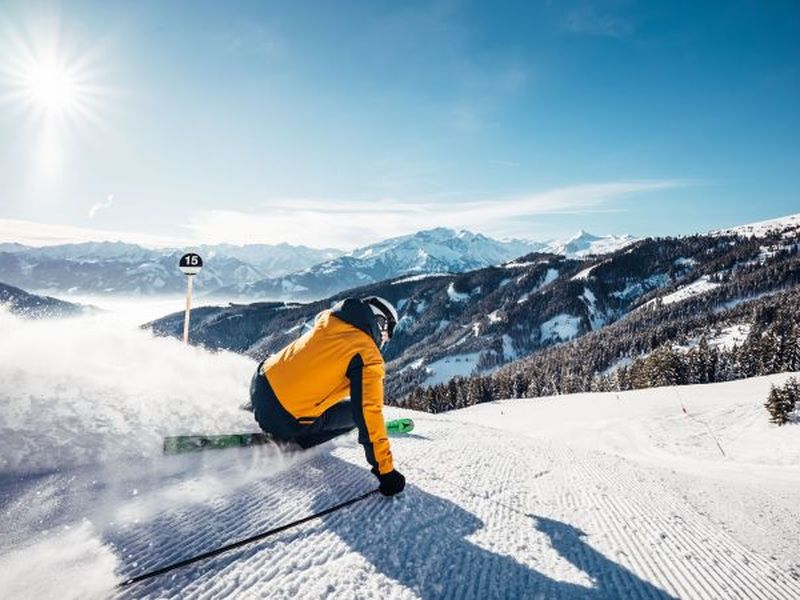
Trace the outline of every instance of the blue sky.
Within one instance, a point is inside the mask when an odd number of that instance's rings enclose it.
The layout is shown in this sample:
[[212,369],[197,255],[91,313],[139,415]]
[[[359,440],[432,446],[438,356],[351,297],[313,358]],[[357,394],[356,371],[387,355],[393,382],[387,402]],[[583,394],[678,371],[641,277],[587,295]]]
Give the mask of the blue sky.
[[0,8],[0,239],[43,243],[63,239],[123,239],[153,244],[177,242],[290,243],[347,248],[432,226],[464,227],[491,235],[547,239],[567,236],[582,228],[599,234],[670,235],[701,231],[800,212],[800,6],[795,2],[638,2],[623,0],[600,2],[89,2],[45,3],[4,1]]

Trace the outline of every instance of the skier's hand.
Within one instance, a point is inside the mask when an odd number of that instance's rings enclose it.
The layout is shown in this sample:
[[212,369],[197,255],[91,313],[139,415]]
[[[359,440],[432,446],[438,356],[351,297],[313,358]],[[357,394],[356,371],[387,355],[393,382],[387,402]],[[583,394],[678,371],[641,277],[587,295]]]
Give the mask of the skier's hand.
[[379,474],[376,468],[372,468],[372,472],[376,475],[380,483],[379,488],[380,493],[385,496],[392,496],[402,491],[405,486],[405,477],[395,469],[385,474]]

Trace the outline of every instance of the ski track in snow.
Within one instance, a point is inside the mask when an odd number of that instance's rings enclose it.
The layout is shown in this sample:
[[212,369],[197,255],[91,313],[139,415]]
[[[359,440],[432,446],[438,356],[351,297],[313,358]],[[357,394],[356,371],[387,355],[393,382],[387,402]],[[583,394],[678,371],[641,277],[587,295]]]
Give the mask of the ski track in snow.
[[[451,418],[415,414],[418,433],[393,441],[395,457],[410,482],[404,495],[389,500],[375,495],[354,506],[251,545],[116,592],[118,598],[564,598],[800,598],[800,582],[786,577],[773,561],[752,551],[692,507],[659,471],[640,467],[627,459],[457,421]],[[126,522],[105,522],[91,514],[81,521],[83,537],[96,531],[95,547],[77,546],[90,578],[109,582],[115,562],[120,580],[315,513],[376,486],[374,479],[364,466],[362,450],[351,435],[331,450],[303,454],[291,467],[265,477],[253,476],[242,449],[214,453],[213,466],[235,473],[247,471],[252,478],[199,502],[165,503],[156,510],[137,511],[133,505],[147,500],[140,496],[202,477],[205,460],[198,456],[178,457],[176,472],[143,488],[137,498],[121,500],[112,513],[133,517]],[[74,492],[77,476],[59,474],[35,481],[28,490],[31,495],[49,486],[52,498]],[[74,568],[50,575],[61,598],[79,581]],[[89,493],[80,500],[84,507],[104,498]],[[12,558],[18,577],[25,549]],[[36,567],[46,573],[47,561]],[[82,597],[82,585],[72,597]],[[0,568],[10,562],[4,555]],[[40,552],[38,544],[27,551]]]

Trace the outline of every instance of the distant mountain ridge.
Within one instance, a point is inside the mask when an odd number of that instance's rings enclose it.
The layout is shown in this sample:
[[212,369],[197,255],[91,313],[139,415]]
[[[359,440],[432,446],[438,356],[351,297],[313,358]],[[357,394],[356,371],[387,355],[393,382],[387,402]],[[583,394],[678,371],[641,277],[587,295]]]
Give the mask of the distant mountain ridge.
[[[631,236],[595,236],[584,231],[566,241],[495,240],[481,234],[437,228],[386,240],[345,253],[335,249],[315,249],[302,246],[253,244],[242,246],[228,244],[204,245],[192,248],[204,257],[205,267],[196,279],[196,294],[228,299],[274,299],[311,300],[334,294],[342,290],[404,275],[451,272],[456,273],[505,262],[534,251],[551,252],[574,258],[609,252],[635,241]],[[51,293],[156,295],[183,293],[186,281],[176,267],[178,259],[186,250],[169,249],[155,250],[124,242],[86,242],[43,247],[30,247],[15,243],[0,243],[0,280],[27,289]]]
[[[381,295],[396,304],[400,317],[395,336],[384,352],[389,363],[387,389],[397,399],[419,388],[474,373],[484,373],[560,343],[572,341],[635,314],[660,314],[676,307],[693,306],[712,315],[723,315],[745,302],[796,288],[800,279],[800,224],[759,237],[703,235],[639,240],[609,254],[582,259],[538,252],[522,256],[501,266],[489,266],[459,274],[442,273],[405,276],[341,292],[326,299],[308,304],[273,302],[202,308],[192,320],[191,340],[212,348],[225,348],[260,358],[290,342],[312,324],[315,314],[345,296]],[[179,336],[182,330],[182,315],[175,313],[149,325],[158,333]],[[621,357],[609,356],[607,366]]]
[[[28,247],[17,244],[0,244],[0,280],[26,289],[89,294],[137,294],[146,295],[182,293],[185,288],[185,278],[177,267],[179,258],[187,250],[167,249],[155,250],[124,242],[87,242],[43,247]],[[340,251],[332,249],[318,249],[280,244],[275,246],[265,245],[236,246],[230,245],[207,245],[193,248],[206,258],[204,270],[196,277],[197,292],[201,294],[226,286],[260,280],[269,275],[287,273],[304,268],[339,255]]]
[[540,247],[540,243],[516,240],[498,241],[480,234],[443,228],[436,228],[390,239],[357,249],[345,255],[286,276],[219,289],[215,296],[314,299],[331,295],[343,290],[405,275],[431,273],[457,273],[504,262]]
[[463,230],[459,231],[447,228],[436,228],[390,239],[355,250],[343,256],[286,276],[222,288],[213,294],[218,297],[262,297],[272,299],[318,299],[344,290],[406,275],[433,273],[459,273],[493,265],[499,265],[532,252],[550,252],[572,258],[613,251],[636,241],[632,236],[595,236],[583,231],[564,242],[540,242],[514,239],[508,240],[495,240],[486,236]]

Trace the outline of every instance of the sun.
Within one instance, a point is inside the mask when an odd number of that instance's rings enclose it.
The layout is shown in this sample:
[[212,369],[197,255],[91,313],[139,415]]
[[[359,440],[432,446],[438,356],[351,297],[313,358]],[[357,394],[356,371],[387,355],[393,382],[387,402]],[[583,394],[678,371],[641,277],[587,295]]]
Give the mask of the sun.
[[25,94],[30,103],[47,112],[65,113],[75,109],[79,103],[81,91],[79,81],[72,67],[54,62],[35,62],[29,66],[21,84]]
[[65,33],[59,20],[39,22],[39,27],[27,27],[16,30],[0,30],[0,102],[5,106],[23,109],[33,121],[43,127],[56,124],[60,127],[84,127],[97,120],[102,101],[107,92],[100,84],[97,48],[86,46]]
[[39,169],[36,173],[50,177],[63,172],[63,166],[77,143],[81,143],[106,130],[107,124],[102,114],[110,91],[101,83],[103,69],[99,61],[98,48],[85,46],[64,33],[58,20],[41,22],[39,27],[25,27],[18,30],[0,29],[0,109],[9,114],[14,114],[16,123],[31,152],[31,165]]

